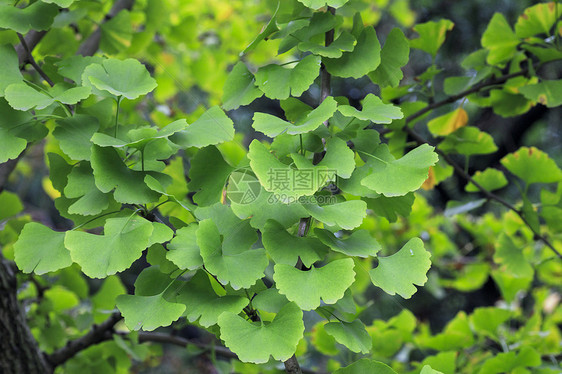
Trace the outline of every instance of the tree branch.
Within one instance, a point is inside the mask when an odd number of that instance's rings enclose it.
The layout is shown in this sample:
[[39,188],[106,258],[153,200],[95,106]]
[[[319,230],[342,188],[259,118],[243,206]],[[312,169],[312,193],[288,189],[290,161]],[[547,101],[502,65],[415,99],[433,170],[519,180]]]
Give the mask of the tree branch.
[[21,44],[27,55],[27,60],[39,74],[52,88],[54,85],[54,83],[36,62],[32,55],[31,49],[28,46],[26,41],[23,36],[19,33],[17,33],[19,39]]
[[[26,34],[25,38],[25,43],[18,44],[15,48],[18,56],[19,64],[22,65],[28,62],[28,57],[35,47],[42,39],[46,35],[47,31],[39,31],[31,30]],[[27,45],[27,48],[23,47]]]
[[104,322],[98,325],[94,325],[90,331],[85,335],[72,341],[68,342],[66,346],[47,356],[47,360],[53,367],[57,367],[73,357],[81,351],[91,346],[110,339],[114,332],[113,330],[115,325],[123,318],[120,313],[115,312]]
[[[90,34],[88,38],[81,44],[77,52],[78,55],[87,56],[91,56],[95,54],[99,48],[101,37],[101,27],[98,27],[94,32]],[[120,11],[125,10],[131,10],[134,4],[134,0],[117,0],[114,4],[109,13],[105,16],[104,23],[110,20],[117,15]]]

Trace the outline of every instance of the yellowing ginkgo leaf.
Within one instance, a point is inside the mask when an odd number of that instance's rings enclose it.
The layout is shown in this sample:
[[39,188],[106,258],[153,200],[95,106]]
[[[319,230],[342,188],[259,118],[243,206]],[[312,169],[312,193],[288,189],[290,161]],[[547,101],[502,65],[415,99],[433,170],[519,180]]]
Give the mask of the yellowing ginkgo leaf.
[[452,112],[435,118],[428,123],[428,128],[430,132],[434,135],[445,136],[466,125],[468,121],[468,115],[466,111],[462,108],[458,108]]
[[422,189],[426,190],[430,190],[434,188],[437,183],[433,165],[429,167],[428,177],[424,182],[421,187]]

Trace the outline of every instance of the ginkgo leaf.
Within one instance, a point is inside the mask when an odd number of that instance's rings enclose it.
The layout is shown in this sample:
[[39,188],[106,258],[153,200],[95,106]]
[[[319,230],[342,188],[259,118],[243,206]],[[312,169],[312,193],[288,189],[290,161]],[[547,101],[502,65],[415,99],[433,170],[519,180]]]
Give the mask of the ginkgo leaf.
[[38,1],[23,8],[17,7],[10,3],[3,2],[0,6],[0,28],[9,29],[13,30],[21,34],[25,34],[31,29],[39,31],[48,29],[59,12],[58,6],[54,4],[48,4]]
[[562,14],[562,6],[555,2],[551,2],[547,3],[540,3],[527,8],[525,10],[519,17],[515,26],[515,32],[518,38],[526,38],[541,34],[549,36],[551,35],[551,30],[557,20],[557,15]]
[[2,71],[0,73],[0,97],[4,96],[4,92],[7,86],[16,83],[23,82],[23,77],[19,68],[19,62],[17,53],[13,46],[9,44],[0,45],[0,61],[2,61],[3,67]]
[[357,39],[357,43],[353,51],[344,53],[341,57],[333,59],[328,58],[322,59],[328,72],[333,75],[344,78],[352,77],[357,79],[375,70],[379,65],[381,61],[381,48],[374,27],[365,27],[359,35]]
[[275,64],[270,64],[259,69],[255,74],[256,84],[266,97],[273,99],[286,99],[290,96],[299,97],[310,87],[319,74],[320,64],[320,56],[309,55],[293,66],[289,68]]
[[185,315],[190,322],[198,321],[201,326],[208,327],[217,324],[219,316],[224,312],[236,314],[240,313],[249,302],[247,298],[239,296],[231,295],[220,296],[215,293],[205,272],[199,271],[192,278],[178,293],[176,300],[186,306]]
[[240,61],[235,65],[229,74],[225,82],[222,99],[223,103],[222,107],[226,110],[234,110],[241,106],[250,104],[252,102],[263,95],[263,92],[258,89],[255,85],[255,79],[252,73],[248,69],[244,63]]
[[353,352],[369,353],[372,346],[372,339],[366,330],[364,324],[359,320],[355,320],[350,323],[342,321],[328,323],[323,327],[327,333],[335,338],[338,343],[342,344]]
[[334,371],[334,374],[362,374],[366,373],[387,374],[397,374],[394,370],[384,363],[363,358],[346,367]]
[[105,193],[109,192],[115,189],[114,194],[115,200],[122,203],[141,204],[158,201],[160,194],[151,189],[143,182],[146,175],[150,175],[156,178],[165,180],[169,177],[163,174],[154,172],[142,172],[129,169],[124,163],[117,152],[114,148],[93,146],[92,148],[91,163],[96,185],[99,190]]
[[342,56],[344,52],[349,52],[353,50],[355,45],[356,39],[351,33],[344,31],[339,35],[337,39],[332,42],[329,46],[327,46],[309,41],[299,43],[298,46],[299,50],[305,52],[310,52],[316,55],[319,55],[323,57],[338,58]]
[[436,56],[437,52],[445,40],[447,32],[453,29],[454,23],[446,19],[442,19],[436,22],[432,21],[415,25],[413,28],[419,35],[420,37],[410,40],[410,47],[420,49],[430,54],[434,57]]
[[74,160],[90,160],[91,152],[91,143],[90,139],[99,128],[99,122],[95,117],[86,115],[76,114],[73,117],[57,120],[57,126],[53,131],[53,135],[59,142],[62,151],[68,156]]
[[249,147],[248,157],[250,161],[250,166],[263,187],[266,191],[275,193],[281,202],[286,203],[293,201],[301,196],[312,195],[318,188],[316,185],[308,183],[304,185],[295,187],[295,169],[294,169],[278,160],[275,156],[268,151],[264,144],[263,144],[256,139],[252,141]]
[[303,336],[304,324],[302,320],[303,314],[301,309],[293,303],[289,303],[284,306],[270,323],[264,322],[254,322],[248,321],[236,314],[227,312],[221,314],[217,320],[220,327],[220,337],[225,343],[238,357],[242,362],[263,363],[269,361],[271,355],[277,361],[285,361],[295,353],[298,343]]
[[521,92],[525,98],[538,102],[550,108],[553,108],[562,105],[562,80],[542,80],[540,83],[519,87],[519,92]]
[[14,244],[14,250],[15,262],[19,269],[26,273],[34,273],[39,275],[61,269],[70,266],[72,263],[70,253],[64,244],[65,232],[56,232],[45,226],[35,222],[30,222],[25,225],[18,239]]
[[403,118],[403,114],[400,108],[390,104],[383,104],[382,100],[373,94],[368,94],[362,102],[363,109],[359,111],[353,107],[348,105],[341,105],[337,108],[344,116],[357,118],[361,120],[368,120],[374,123],[389,124],[395,119],[399,119]]
[[181,317],[187,307],[182,304],[167,301],[164,297],[164,291],[160,294],[148,296],[130,295],[119,295],[116,300],[116,305],[123,315],[125,324],[130,330],[136,331],[141,329],[147,331],[152,331],[159,327],[168,326]]
[[204,264],[200,254],[200,250],[196,242],[196,234],[198,227],[196,223],[181,228],[176,231],[176,235],[167,246],[168,251],[165,257],[181,269],[193,270],[199,268]]
[[250,287],[264,275],[264,271],[269,262],[264,249],[251,249],[252,244],[257,240],[257,235],[254,229],[249,225],[249,221],[241,221],[231,230],[220,232],[212,219],[201,220],[196,235],[202,259],[206,269],[217,277],[222,284],[229,284],[236,290]]
[[[355,167],[355,154],[347,145],[345,141],[337,137],[333,137],[326,140],[326,152],[324,158],[317,165],[313,165],[312,160],[305,157],[298,153],[290,154],[298,169],[308,172],[312,171],[314,176],[318,179],[316,184],[319,188],[331,181],[336,183],[334,173],[343,178],[350,178]],[[321,179],[325,176],[324,180]]]
[[462,108],[460,107],[455,110],[447,114],[435,118],[428,122],[428,128],[430,132],[434,135],[446,136],[447,135],[466,125],[468,121],[468,113]]
[[486,61],[491,65],[495,65],[504,63],[513,57],[521,40],[517,37],[505,18],[501,13],[495,13],[482,36],[481,41],[482,46],[486,48],[489,52],[487,56]]
[[351,285],[355,279],[354,262],[350,257],[345,259],[335,260],[320,268],[313,267],[306,271],[299,270],[293,266],[285,264],[276,264],[274,268],[274,273],[273,278],[280,293],[286,296],[289,301],[294,301],[302,310],[313,310],[320,306],[322,300],[328,304],[333,304],[343,297],[345,292]]
[[366,215],[366,203],[361,200],[351,200],[334,204],[321,206],[314,204],[304,204],[303,207],[317,220],[327,225],[342,227],[340,228],[350,230],[360,225]]
[[105,60],[100,64],[95,63],[87,66],[82,74],[82,82],[84,86],[94,87],[99,90],[107,92],[117,97],[125,97],[131,100],[135,99],[152,91],[157,85],[156,81],[152,78],[146,68],[138,60],[129,58],[130,59],[120,60],[111,58]]
[[10,159],[16,159],[27,146],[26,136],[17,129],[22,125],[31,121],[31,117],[29,113],[14,110],[4,99],[0,99],[0,112],[3,114],[0,117],[0,164],[5,162]]
[[401,158],[397,160],[390,154],[387,145],[382,145],[377,148],[372,158],[375,160],[372,165],[372,173],[362,180],[361,184],[376,192],[384,195],[388,197],[405,195],[410,192],[415,191],[419,189],[428,176],[429,167],[435,165],[438,160],[437,154],[433,151],[434,147],[424,144],[409,152]]
[[378,257],[379,265],[369,272],[373,284],[381,288],[390,295],[398,294],[404,298],[410,298],[417,290],[414,285],[423,286],[427,280],[426,274],[431,265],[430,257],[430,253],[424,249],[423,241],[418,238],[411,238],[396,254],[386,257]]
[[108,54],[117,54],[122,51],[127,49],[131,46],[133,37],[133,29],[130,12],[126,9],[123,9],[113,17],[111,19],[107,20],[100,25],[101,36],[99,44],[101,50],[102,50]]
[[103,278],[129,268],[132,263],[140,257],[144,249],[148,247],[153,228],[150,222],[138,216],[111,218],[105,222],[103,235],[97,235],[79,231],[68,231],[64,240],[65,245],[70,251],[72,260],[80,265],[84,273],[92,278]]
[[[507,179],[504,174],[504,173],[499,170],[491,168],[488,168],[483,171],[477,171],[472,177],[475,181],[488,191],[493,191],[505,187],[508,183]],[[477,192],[481,190],[474,185],[474,184],[470,182],[465,186],[465,191],[470,192]]]
[[337,9],[347,3],[350,0],[297,0],[306,6],[312,9],[316,10],[326,6],[329,6]]
[[310,237],[296,237],[287,232],[283,226],[274,220],[268,220],[262,232],[262,242],[267,252],[276,264],[286,264],[295,266],[299,258],[300,258],[305,266],[310,267],[314,262],[322,260],[327,251],[326,246],[321,243],[318,239]]
[[438,371],[434,369],[430,366],[428,365],[424,365],[421,371],[420,370],[420,374],[444,374],[440,371]]
[[66,89],[60,84],[55,85],[51,90],[45,92],[36,90],[25,83],[14,83],[5,88],[5,97],[9,104],[15,109],[26,111],[34,108],[39,109],[43,109],[55,102],[60,102],[66,104],[75,104],[80,101],[87,98],[90,94],[90,87],[74,87]]
[[446,137],[437,147],[444,152],[451,153],[457,153],[469,156],[469,155],[480,154],[486,154],[495,152],[497,148],[491,135],[485,132],[481,131],[477,128],[473,126],[466,126],[458,129]]
[[381,249],[381,245],[371,236],[367,230],[358,230],[354,232],[348,237],[344,239],[341,239],[328,230],[317,228],[313,231],[321,242],[328,246],[333,250],[351,256],[365,257],[376,256],[377,252]]
[[403,77],[403,74],[401,68],[406,65],[409,59],[409,51],[410,53],[409,43],[403,32],[398,28],[393,28],[388,35],[381,52],[381,62],[374,72],[369,73],[369,76],[373,82],[382,87],[397,87]]
[[127,147],[142,150],[148,147],[149,143],[153,143],[155,140],[167,138],[185,129],[188,125],[184,119],[177,120],[159,129],[152,127],[143,127],[130,130],[127,134],[125,140],[102,133],[95,133],[90,140],[95,144],[102,147],[106,147],[123,148]]
[[522,147],[515,152],[507,155],[500,160],[503,166],[512,173],[520,178],[528,184],[537,183],[552,183],[562,180],[562,171],[552,159],[544,152],[534,147]]
[[215,106],[210,108],[204,113],[193,123],[183,130],[174,134],[170,139],[173,142],[184,148],[193,147],[201,148],[206,146],[219,144],[233,139],[235,130],[232,121],[219,106]]
[[68,182],[63,192],[67,198],[78,198],[68,209],[69,214],[92,215],[96,215],[108,208],[110,200],[108,195],[98,190],[96,186],[92,170],[89,164],[84,162],[73,168],[68,177]]
[[510,237],[503,233],[502,233],[497,241],[496,248],[494,255],[494,262],[500,264],[500,270],[510,273],[517,277],[527,278],[533,276],[533,268],[526,258],[521,247],[516,245]]
[[224,159],[220,151],[215,146],[210,146],[199,150],[191,160],[191,167],[189,171],[190,182],[188,184],[189,190],[196,192],[192,200],[200,206],[207,206],[215,203],[221,201],[223,190],[229,177],[234,170]]
[[313,131],[322,125],[326,121],[332,117],[337,108],[337,103],[333,97],[329,96],[316,108],[297,120],[294,124],[283,120],[275,116],[258,112],[254,114],[252,127],[270,137],[274,137],[280,134],[285,133],[292,135],[303,134]]

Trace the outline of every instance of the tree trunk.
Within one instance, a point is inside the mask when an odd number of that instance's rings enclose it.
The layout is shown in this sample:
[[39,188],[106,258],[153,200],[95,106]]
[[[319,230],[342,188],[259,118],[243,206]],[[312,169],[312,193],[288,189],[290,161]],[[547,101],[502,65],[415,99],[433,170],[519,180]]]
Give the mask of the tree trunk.
[[52,372],[29,329],[27,325],[25,315],[21,309],[17,300],[17,283],[14,269],[11,263],[4,259],[0,252],[0,373],[11,374],[44,374]]

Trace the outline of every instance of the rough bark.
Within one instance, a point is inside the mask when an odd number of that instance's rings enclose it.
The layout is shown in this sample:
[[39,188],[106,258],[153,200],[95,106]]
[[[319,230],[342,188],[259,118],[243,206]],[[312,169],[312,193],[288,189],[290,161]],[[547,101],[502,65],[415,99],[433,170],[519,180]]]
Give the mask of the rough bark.
[[15,271],[12,264],[3,258],[0,253],[0,373],[12,374],[43,374],[53,372],[45,359],[29,329],[23,312],[20,308],[17,299],[17,285]]

